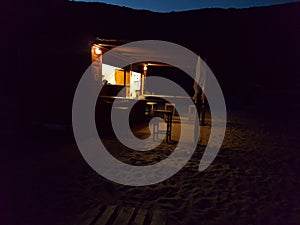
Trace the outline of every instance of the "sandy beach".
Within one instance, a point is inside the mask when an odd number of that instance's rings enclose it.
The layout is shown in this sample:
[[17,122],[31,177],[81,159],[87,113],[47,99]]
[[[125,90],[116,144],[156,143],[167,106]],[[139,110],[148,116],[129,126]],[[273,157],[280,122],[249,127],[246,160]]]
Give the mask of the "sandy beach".
[[[3,1],[3,34],[1,40],[3,56],[0,117],[1,130],[0,197],[0,225],[85,225],[76,223],[84,213],[97,209],[102,210],[107,206],[130,207],[147,210],[150,214],[158,211],[167,217],[167,225],[300,225],[300,86],[299,53],[300,1],[267,1],[269,6],[261,6],[262,1],[237,1],[232,5],[224,2],[224,8],[215,8],[215,1],[211,1],[207,7],[185,11],[179,10],[163,13],[103,3],[60,0],[42,1]],[[207,63],[215,76],[207,76],[210,70],[205,70],[202,88],[209,103],[218,98],[218,89],[210,88],[211,81],[218,83],[224,96],[228,115],[225,138],[216,158],[205,171],[199,172],[198,167],[210,135],[211,121],[208,111],[195,152],[187,163],[178,173],[161,182],[147,186],[134,187],[112,182],[94,171],[84,159],[76,143],[72,128],[72,111],[76,95],[82,99],[77,116],[85,113],[97,123],[107,134],[99,134],[105,146],[116,159],[134,166],[153,165],[169,157],[176,147],[179,134],[192,141],[193,122],[186,119],[173,121],[172,142],[165,142],[149,152],[139,152],[122,145],[112,136],[109,122],[111,106],[122,112],[128,112],[127,99],[120,98],[120,105],[111,105],[122,87],[126,96],[131,100],[158,95],[141,101],[129,118],[137,137],[144,138],[150,134],[146,123],[141,124],[146,112],[150,114],[150,107],[145,113],[146,101],[158,101],[157,109],[165,109],[165,101],[159,98],[166,95],[175,101],[168,100],[179,111],[183,94],[173,94],[172,87],[159,82],[150,88],[150,76],[159,77],[172,81],[180,86],[188,98],[195,95],[194,82],[199,71],[202,79],[202,68]],[[127,47],[115,54],[116,64],[104,56],[109,50],[120,45],[143,41],[151,43],[155,40],[162,40],[164,44],[145,48]],[[87,80],[95,79],[92,86],[84,84],[84,95],[76,94],[78,85],[86,70],[92,74]],[[105,88],[92,111],[87,110],[96,99],[96,91],[102,82]],[[171,162],[179,162],[192,150],[181,146],[181,154]],[[123,179],[145,178],[148,174],[138,172]],[[107,80],[106,66],[111,73],[112,82]],[[180,126],[186,127],[189,132],[179,133]],[[189,111],[190,103],[184,105],[184,114]],[[184,54],[174,46],[187,48]],[[239,8],[246,2],[253,6]],[[169,53],[168,58],[160,50],[164,49]],[[165,172],[157,170],[157,175]]]
[[[15,159],[14,172],[17,178],[4,189],[10,193],[8,203],[8,224],[31,225],[45,225],[50,224],[65,225],[74,224],[80,215],[86,211],[93,208],[112,204],[146,209],[150,211],[159,210],[167,216],[169,225],[216,224],[299,224],[300,219],[299,166],[299,132],[295,129],[291,129],[290,118],[274,124],[274,118],[266,119],[264,114],[258,115],[254,118],[248,109],[249,115],[242,113],[229,113],[226,134],[221,150],[211,166],[203,172],[198,172],[198,165],[208,139],[210,131],[210,118],[206,119],[206,125],[201,128],[201,137],[197,148],[191,159],[182,170],[169,179],[154,185],[139,187],[126,186],[108,181],[92,170],[82,157],[77,147],[71,131],[42,129],[30,135],[31,139],[22,139],[24,146],[31,146],[19,152]],[[140,165],[155,163],[167,157],[173,151],[175,142],[163,143],[154,151],[143,153],[137,152],[120,145],[114,138],[106,138],[103,142],[110,147],[114,156],[118,159],[129,164]],[[137,136],[147,135],[147,128],[139,127]],[[300,123],[298,119],[294,119],[294,126]],[[176,139],[176,131],[172,137]]]

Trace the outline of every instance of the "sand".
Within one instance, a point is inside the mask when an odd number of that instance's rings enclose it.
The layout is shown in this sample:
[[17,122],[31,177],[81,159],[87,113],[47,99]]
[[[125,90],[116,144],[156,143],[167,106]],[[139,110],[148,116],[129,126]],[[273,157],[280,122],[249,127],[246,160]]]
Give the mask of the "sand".
[[[10,190],[13,196],[10,200],[11,206],[8,212],[10,224],[44,225],[49,224],[66,225],[73,224],[79,215],[85,211],[103,205],[114,204],[144,208],[150,210],[159,210],[168,216],[168,225],[216,224],[299,224],[300,220],[299,155],[299,132],[285,125],[289,119],[274,124],[274,118],[267,119],[263,116],[254,118],[244,113],[237,112],[229,114],[225,139],[220,152],[210,167],[202,172],[198,172],[198,166],[210,132],[210,118],[207,118],[206,125],[201,128],[201,139],[192,158],[182,170],[169,179],[154,185],[139,187],[126,186],[108,181],[92,170],[82,158],[70,132],[45,130],[30,135],[31,139],[22,140],[31,148],[22,153],[17,159],[20,163],[14,168],[19,179],[13,183],[14,188]],[[150,164],[161,160],[169,155],[173,150],[176,143],[176,130],[172,136],[173,142],[160,145],[155,152],[142,154],[122,147],[112,138],[107,138],[103,141],[112,148],[113,153],[119,160],[136,165]],[[147,129],[140,127],[138,136],[147,135]]]

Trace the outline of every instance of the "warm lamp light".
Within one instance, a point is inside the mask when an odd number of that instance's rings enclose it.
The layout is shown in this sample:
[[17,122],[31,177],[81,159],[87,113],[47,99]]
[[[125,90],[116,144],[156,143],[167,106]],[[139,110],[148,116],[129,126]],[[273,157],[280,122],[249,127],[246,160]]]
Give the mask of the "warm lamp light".
[[147,69],[147,65],[144,66],[144,71],[148,70]]
[[95,54],[100,55],[102,52],[100,48],[95,48],[94,52],[95,50]]

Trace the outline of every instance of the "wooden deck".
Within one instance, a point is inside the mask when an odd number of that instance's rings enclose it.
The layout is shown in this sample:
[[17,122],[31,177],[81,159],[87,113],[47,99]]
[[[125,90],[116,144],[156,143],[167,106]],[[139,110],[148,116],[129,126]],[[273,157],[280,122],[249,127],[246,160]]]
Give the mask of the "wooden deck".
[[167,221],[165,215],[159,211],[150,211],[146,209],[139,208],[127,207],[112,205],[107,206],[97,207],[95,209],[88,210],[78,217],[78,221],[73,225],[167,225]]

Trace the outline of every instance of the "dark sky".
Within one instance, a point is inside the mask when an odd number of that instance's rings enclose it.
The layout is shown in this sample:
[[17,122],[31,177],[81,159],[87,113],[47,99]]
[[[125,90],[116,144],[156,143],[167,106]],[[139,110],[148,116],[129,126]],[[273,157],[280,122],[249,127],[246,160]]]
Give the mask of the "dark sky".
[[193,9],[208,8],[244,8],[256,6],[263,6],[270,5],[287,3],[291,2],[295,2],[298,0],[229,0],[171,0],[79,0],[82,1],[99,2],[103,2],[116,5],[124,6],[136,9],[145,9],[158,12],[181,11]]

